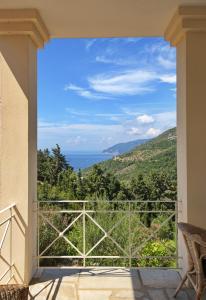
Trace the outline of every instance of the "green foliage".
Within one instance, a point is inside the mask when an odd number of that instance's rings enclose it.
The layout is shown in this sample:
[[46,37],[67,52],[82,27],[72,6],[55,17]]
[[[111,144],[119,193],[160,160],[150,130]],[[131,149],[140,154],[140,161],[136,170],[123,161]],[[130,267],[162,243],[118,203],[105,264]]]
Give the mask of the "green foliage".
[[[65,236],[72,244],[66,244],[63,238],[60,238],[43,254],[48,255],[63,255],[78,256],[79,254],[75,247],[82,253],[85,239],[85,250],[91,256],[123,256],[127,253],[136,253],[137,258],[132,258],[131,262],[131,266],[135,267],[140,266],[156,266],[175,267],[175,238],[173,224],[169,221],[166,222],[167,216],[160,215],[154,219],[150,227],[145,227],[141,222],[139,213],[131,213],[129,217],[127,213],[129,204],[124,202],[117,204],[110,201],[104,201],[100,200],[96,202],[91,201],[87,203],[85,209],[94,212],[80,218],[65,232]],[[77,217],[77,214],[69,214],[65,213],[61,214],[56,213],[60,208],[59,204],[54,204],[52,208],[44,204],[47,211],[52,211],[46,214],[52,224],[62,231]],[[42,251],[59,235],[50,226],[48,223],[41,219],[40,228],[40,250]],[[109,265],[118,266],[128,266],[130,260],[126,259],[91,258],[87,260],[87,266]],[[76,264],[82,266],[82,259],[77,258],[75,259],[65,259],[61,262],[66,265]],[[75,203],[68,206],[73,210],[81,210],[81,204]],[[134,203],[130,205],[131,211],[138,210],[140,204]],[[49,261],[50,265],[60,265],[59,260],[54,258]],[[84,238],[84,223],[86,229]],[[48,263],[43,260],[42,265]],[[67,203],[64,208],[67,209]],[[107,236],[104,235],[107,231]],[[102,242],[97,244],[100,240]]]
[[[136,147],[136,148],[129,152],[119,156],[115,159],[111,159],[100,163],[101,168],[105,171],[115,175],[120,181],[130,182],[133,178],[137,178],[141,174],[148,175],[152,172],[155,173],[164,172],[171,175],[169,176],[175,180],[176,180],[176,128],[172,128],[153,139],[143,144]],[[83,172],[87,173],[89,169]]]
[[[157,217],[152,220],[151,227],[154,231],[158,230],[158,237],[163,240],[175,240],[175,223],[170,221],[166,221],[168,218],[168,216],[165,212],[164,216],[163,214],[161,214]],[[161,225],[164,224],[164,226]],[[173,209],[174,211],[174,206]]]
[[55,148],[52,149],[52,154],[48,149],[42,150],[38,150],[37,156],[38,168],[38,172],[37,177],[38,175],[38,181],[45,182],[47,182],[55,186],[58,182],[60,174],[68,170],[72,171],[72,169],[67,162],[65,157],[62,153],[61,155],[61,150],[58,144],[57,144]]
[[[58,238],[58,234],[50,225],[47,221],[42,218],[40,218],[39,227],[40,228],[39,233],[39,246],[40,254],[42,253],[43,256],[64,256],[68,255],[67,247],[67,243],[63,237]],[[52,214],[52,209],[49,206],[47,209],[51,211],[51,213],[47,213],[46,217],[47,217],[52,224],[60,231],[63,231],[71,221],[71,217],[66,214],[63,215],[57,214],[56,215]],[[65,265],[69,265],[73,262],[67,259],[61,259],[61,264],[58,258],[51,258],[47,259],[42,258],[40,262],[41,266],[57,266],[62,264]],[[56,240],[49,248],[48,246],[56,239]]]
[[[95,212],[90,214],[94,221],[87,216],[85,217],[86,237],[86,251],[92,248],[104,235],[103,229],[108,232],[111,238],[107,237],[96,247],[91,252],[90,256],[100,256],[104,255],[117,256],[122,256],[122,249],[124,253],[134,252],[139,249],[137,254],[142,258],[133,258],[130,262],[126,259],[96,259],[92,258],[88,260],[88,265],[108,265],[125,266],[129,263],[133,266],[175,266],[175,258],[167,259],[163,256],[172,256],[175,252],[175,234],[174,217],[168,220],[169,212],[175,208],[175,203],[160,203],[159,200],[167,199],[176,200],[176,185],[175,156],[175,140],[168,140],[168,135],[175,134],[174,129],[145,144],[138,147],[137,150],[121,157],[127,158],[134,154],[141,159],[134,162],[126,159],[122,161],[109,161],[95,165],[88,170],[75,172],[67,162],[58,145],[50,151],[47,149],[38,151],[38,197],[39,201],[58,200],[88,200],[87,209]],[[62,236],[43,254],[48,256],[68,255],[79,256],[76,246],[83,253],[83,221],[82,216],[64,233],[65,237],[73,243],[74,247],[66,242]],[[77,210],[81,208],[77,203],[62,206],[58,203],[50,204],[40,202],[40,206],[48,210],[47,217],[53,225],[61,231],[68,227],[77,215],[73,213],[52,213],[63,208]],[[39,230],[40,240],[40,254],[59,235],[46,220],[41,217]],[[62,265],[82,265],[82,259],[62,259]],[[59,259],[42,259],[41,265],[60,265]],[[132,202],[128,204],[125,200],[141,200],[142,202],[137,204]],[[129,205],[131,210],[139,212],[127,215]],[[153,212],[164,210],[164,214]],[[95,221],[99,224],[101,228],[96,227]],[[129,227],[133,232],[129,235]],[[139,247],[147,241],[144,247]],[[97,213],[98,209],[104,213]],[[145,258],[145,256],[152,256],[152,258]],[[167,169],[171,167],[171,173]],[[148,199],[154,202],[148,203]],[[114,241],[118,242],[119,248]]]
[[148,139],[138,139],[138,140],[122,143],[117,144],[104,150],[103,153],[115,153],[122,154],[130,151],[139,145],[149,141]]
[[173,257],[176,250],[175,242],[172,240],[165,240],[157,241],[159,240],[155,241],[151,241],[147,243],[147,244],[140,253],[140,255],[147,257],[152,257],[150,258],[142,258],[140,264],[141,267],[176,267],[176,262],[174,258]]
[[51,154],[47,149],[38,151],[38,199],[41,200],[78,199],[82,200],[87,199],[95,199],[99,197],[111,200],[118,198],[119,199],[126,199],[129,197],[129,193],[125,186],[121,184],[119,180],[114,176],[103,171],[99,165],[94,165],[85,177],[79,169],[79,173],[75,173],[70,165],[66,161],[65,157],[61,153],[61,148],[57,145],[55,149],[54,147]]

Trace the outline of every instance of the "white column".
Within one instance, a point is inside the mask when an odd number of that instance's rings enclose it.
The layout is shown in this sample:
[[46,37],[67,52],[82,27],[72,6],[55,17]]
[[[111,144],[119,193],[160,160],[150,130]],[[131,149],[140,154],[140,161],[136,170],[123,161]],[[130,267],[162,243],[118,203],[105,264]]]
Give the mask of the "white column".
[[[181,202],[178,208],[182,211],[179,215],[179,221],[186,222],[202,227],[206,229],[206,6],[201,7],[185,6],[180,7],[170,23],[166,31],[165,36],[168,41],[177,48],[177,158],[178,192],[178,200]],[[186,267],[186,252],[180,237],[180,254],[183,258],[183,266]]]
[[[0,209],[4,208],[12,203],[16,203],[15,216],[12,223],[12,230],[7,233],[11,236],[6,241],[6,245],[7,250],[2,252],[6,260],[8,259],[13,262],[12,272],[14,275],[14,281],[28,283],[36,266],[36,260],[34,259],[36,247],[36,224],[35,215],[33,211],[33,201],[36,201],[37,167],[36,151],[37,145],[37,48],[43,46],[45,40],[47,35],[45,28],[38,14],[35,10],[12,11],[4,10],[0,12],[0,167]],[[4,265],[1,260],[0,265]]]

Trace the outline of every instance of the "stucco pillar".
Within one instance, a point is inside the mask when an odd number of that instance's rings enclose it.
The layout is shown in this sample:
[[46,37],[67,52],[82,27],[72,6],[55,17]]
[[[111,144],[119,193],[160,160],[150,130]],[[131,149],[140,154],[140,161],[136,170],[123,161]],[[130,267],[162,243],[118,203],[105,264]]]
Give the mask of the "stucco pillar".
[[13,265],[11,271],[13,275],[12,281],[23,282],[28,283],[36,266],[36,260],[34,259],[36,247],[36,224],[35,215],[33,212],[33,203],[36,199],[36,177],[37,165],[36,161],[37,137],[37,49],[43,46],[48,37],[46,29],[41,19],[36,10],[0,10],[0,209],[4,208],[12,203],[16,204],[11,230],[8,231],[9,237],[6,241],[7,250],[4,253],[4,259],[9,260]]
[[[206,229],[206,6],[185,6],[180,7],[172,19],[166,31],[165,36],[172,46],[176,46],[177,50],[177,160],[178,184],[179,216],[179,221],[187,222]],[[182,263],[184,269],[187,264],[187,256],[180,234],[179,253],[183,258]]]

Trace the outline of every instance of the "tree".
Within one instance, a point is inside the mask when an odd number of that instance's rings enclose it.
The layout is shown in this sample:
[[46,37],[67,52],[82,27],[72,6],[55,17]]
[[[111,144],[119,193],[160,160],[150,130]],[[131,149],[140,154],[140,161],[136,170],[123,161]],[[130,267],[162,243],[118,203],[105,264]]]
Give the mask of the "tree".
[[61,149],[58,144],[57,144],[55,148],[52,149],[52,153],[47,149],[42,150],[38,150],[37,156],[38,168],[38,181],[45,182],[47,182],[53,185],[57,185],[58,181],[59,181],[59,177],[62,172],[69,170],[69,172],[73,172],[73,169],[68,163],[65,156],[61,153]]
[[[85,200],[98,200],[93,202],[87,202],[89,209],[102,211],[113,210],[110,213],[96,214],[95,219],[105,230],[109,230],[124,216],[128,209],[137,211],[128,218],[123,218],[123,221],[112,232],[112,236],[121,244],[123,248],[128,246],[128,229],[130,225],[134,230],[137,226],[135,233],[132,236],[132,242],[133,248],[138,247],[146,237],[156,231],[167,218],[166,214],[157,214],[154,210],[168,212],[174,209],[174,203],[159,203],[160,200],[166,197],[176,200],[176,182],[171,175],[164,172],[154,172],[140,175],[136,178],[133,178],[130,183],[119,181],[114,175],[103,170],[100,165],[94,165],[89,172],[74,172],[73,168],[68,164],[65,157],[61,152],[59,145],[55,146],[50,153],[48,149],[38,151],[38,200]],[[148,256],[153,255],[166,256],[171,254],[170,247],[174,253],[173,248],[175,232],[173,219],[161,228],[152,240],[148,242],[146,246],[140,250],[140,254]],[[74,210],[79,209],[79,203],[57,203],[48,204],[41,203],[41,206],[52,212],[48,216],[52,224],[57,225],[60,230],[64,230],[72,221],[76,217],[75,213],[62,212],[61,214],[54,214],[52,210],[68,209]],[[82,218],[73,224],[66,233],[67,238],[71,240],[77,248],[81,249],[83,239]],[[41,238],[40,249],[45,249],[48,244],[52,242],[56,235],[48,224],[41,220],[40,225],[40,232]],[[68,255],[68,253],[75,255],[75,250],[69,245],[62,238],[50,248],[47,254]],[[102,231],[86,218],[87,234],[87,240],[91,247],[102,237]],[[94,255],[102,255],[106,252],[107,255],[111,255],[117,250],[114,244],[109,241],[104,241],[98,247],[94,249]],[[146,259],[141,259],[140,264],[145,265],[168,266],[172,262],[165,262],[163,258],[157,259],[155,258],[150,261]],[[124,200],[141,200],[141,203],[125,203]],[[124,264],[124,259],[118,261],[110,262],[115,265]],[[51,260],[51,265],[55,265],[59,263],[57,259]],[[104,264],[110,263],[108,258],[104,258]],[[71,263],[71,261],[65,260],[64,264]],[[94,263],[101,264],[101,259],[98,263],[95,259]],[[136,265],[137,261],[133,260],[132,264]],[[43,259],[42,264],[47,263]],[[115,200],[122,201],[117,203]],[[150,200],[154,202],[147,202]]]
[[84,200],[87,194],[87,182],[85,178],[84,178],[80,169],[79,170],[77,174],[77,186],[76,195],[78,199],[83,200]]
[[104,175],[104,173],[100,166],[96,165],[94,165],[90,173],[88,174],[87,179],[88,188],[88,192],[90,196],[95,196],[98,198],[102,197],[105,193],[106,189],[106,179]]
[[37,156],[38,171],[37,175],[38,181],[52,183],[53,181],[53,173],[52,158],[48,149],[44,149],[43,151],[38,149]]
[[57,143],[55,148],[52,148],[52,157],[53,175],[53,183],[56,184],[58,183],[60,173],[68,169],[72,170],[71,166],[67,163],[65,156],[61,153],[61,149],[59,145]]

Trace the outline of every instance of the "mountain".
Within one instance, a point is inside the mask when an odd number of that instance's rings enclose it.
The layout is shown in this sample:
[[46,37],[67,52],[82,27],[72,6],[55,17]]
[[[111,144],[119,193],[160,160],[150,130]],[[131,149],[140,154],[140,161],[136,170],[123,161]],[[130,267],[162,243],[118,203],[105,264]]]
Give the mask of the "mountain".
[[99,164],[102,168],[102,169],[115,175],[122,181],[127,181],[133,178],[138,176],[138,174],[146,174],[154,171],[157,172],[164,171],[166,172],[175,178],[176,176],[176,128],[172,128],[164,132],[158,136],[138,146],[131,151],[122,155],[118,155],[112,159],[102,162]]
[[103,153],[109,153],[113,154],[118,155],[128,152],[132,150],[139,145],[146,143],[146,142],[150,140],[146,139],[139,139],[141,140],[136,140],[124,143],[120,143],[116,144],[115,145],[104,150],[103,149]]

